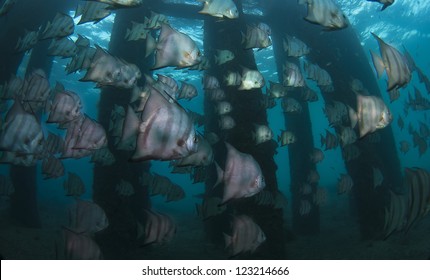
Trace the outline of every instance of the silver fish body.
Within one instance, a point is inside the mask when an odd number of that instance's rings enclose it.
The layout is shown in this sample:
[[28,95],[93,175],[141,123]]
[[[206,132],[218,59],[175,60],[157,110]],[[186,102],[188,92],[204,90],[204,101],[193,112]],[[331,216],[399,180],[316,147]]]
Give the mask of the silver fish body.
[[83,23],[92,22],[97,23],[111,14],[111,6],[107,4],[103,3],[88,1],[77,6],[74,18],[81,16],[81,18],[79,22],[78,21],[78,25]]
[[222,202],[222,204],[232,199],[244,197],[249,197],[254,195],[260,191],[265,187],[265,183],[263,175],[259,165],[251,155],[239,152],[230,144],[226,143],[227,151],[227,157],[224,171],[217,165],[218,180],[215,186],[219,183],[224,182],[224,192]]
[[226,247],[229,251],[230,256],[235,256],[239,254],[248,252],[252,253],[266,240],[266,236],[259,226],[248,216],[244,215],[234,216],[232,223],[232,234],[230,235],[224,233],[225,243]]
[[85,0],[88,1],[95,1],[113,6],[117,6],[122,7],[120,6],[127,7],[135,7],[140,6],[143,2],[143,0]]
[[5,122],[0,134],[0,150],[23,154],[23,155],[28,154],[41,155],[43,151],[43,145],[44,139],[41,125],[39,123],[34,115],[25,111],[19,101],[15,101],[14,105],[11,107],[6,116]]
[[92,59],[91,65],[89,67],[86,74],[80,81],[95,81],[99,87],[106,86],[113,86],[121,88],[133,88],[137,81],[141,76],[141,73],[139,69],[136,65],[129,63],[110,54],[98,46],[96,44],[96,52]]
[[15,48],[17,52],[20,52],[27,51],[34,47],[38,42],[39,35],[39,31],[31,31],[25,30],[25,33],[23,37],[18,38],[18,41]]
[[304,19],[312,23],[318,24],[330,30],[346,28],[349,24],[347,19],[345,15],[334,0],[299,0],[299,4],[307,4],[308,11],[307,15]]
[[57,13],[52,22],[48,22],[46,26],[39,39],[41,40],[53,38],[60,38],[68,36],[74,33],[74,22],[72,17],[68,15],[60,13]]
[[286,52],[288,56],[299,57],[301,57],[310,53],[310,49],[309,48],[304,42],[297,38],[292,36],[287,36],[285,40],[284,38],[283,45],[284,51]]
[[195,42],[187,35],[172,28],[166,24],[161,24],[161,30],[156,48],[156,55],[155,64],[152,69],[157,69],[169,66],[180,68],[189,67],[193,66],[201,62],[201,53]]
[[239,14],[238,10],[235,4],[232,0],[199,0],[199,1],[204,3],[204,7],[203,8],[199,13],[206,14],[216,17],[221,18],[225,17],[231,19],[233,19],[238,18]]
[[[173,98],[166,96],[154,88],[150,89],[150,95],[146,103],[140,119],[135,118],[134,124],[131,124],[131,131],[137,134],[137,144],[135,153],[132,157],[132,160],[147,160],[151,159],[166,160],[178,159],[189,155],[197,151],[197,139],[195,130],[193,126],[193,121],[188,115],[184,109],[177,104]],[[134,112],[129,113],[134,115]]]
[[77,54],[77,48],[73,40],[65,37],[57,40],[53,40],[48,48],[48,54],[54,56],[60,56],[63,58],[67,58],[72,57]]
[[202,136],[198,135],[197,151],[183,158],[176,161],[175,166],[207,166],[211,164],[213,162],[214,158],[214,154],[211,146],[208,141],[204,138]]
[[357,95],[357,112],[358,113],[354,114],[353,110],[350,110],[350,117],[353,122],[351,127],[355,127],[354,123],[358,122],[360,134],[360,138],[367,134],[383,128],[390,124],[393,118],[391,113],[389,109],[385,104],[383,100],[378,97],[374,96],[367,96]]
[[91,201],[76,199],[76,203],[72,205],[69,209],[69,223],[67,228],[77,233],[93,234],[105,229],[109,226],[109,222],[106,215],[105,211],[97,204]]
[[242,42],[244,46],[245,49],[249,49],[256,48],[261,49],[266,48],[272,45],[272,42],[268,34],[263,30],[257,27],[253,26],[247,26],[247,29],[246,34],[242,34]]
[[372,60],[377,73],[378,78],[380,78],[385,69],[388,79],[387,92],[397,88],[403,87],[408,84],[411,79],[411,72],[408,66],[406,59],[398,50],[391,46],[386,43],[376,35],[373,32],[372,34],[378,42],[380,50],[382,56],[381,57],[371,51]]

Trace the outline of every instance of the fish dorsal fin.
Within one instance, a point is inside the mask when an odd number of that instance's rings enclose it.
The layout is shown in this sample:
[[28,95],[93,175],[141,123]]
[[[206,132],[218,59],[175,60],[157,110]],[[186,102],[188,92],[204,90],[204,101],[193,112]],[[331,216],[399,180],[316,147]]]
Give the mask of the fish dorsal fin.
[[78,39],[75,41],[75,45],[78,47],[85,47],[85,48],[90,46],[90,42],[89,39],[84,36],[80,34],[78,34]]
[[170,95],[168,92],[164,91],[160,91],[154,88],[155,91],[157,92],[171,104],[175,104],[176,105],[186,113],[188,114],[188,112],[178,101],[175,97]]
[[93,57],[92,61],[97,61],[99,58],[108,54],[108,52],[97,44],[95,44],[96,52]]
[[25,111],[20,101],[19,100],[15,100],[13,105],[12,106],[9,110],[6,116],[5,120],[5,124],[13,120],[14,119],[16,115],[22,115],[27,114],[29,113]]
[[204,14],[208,14],[209,6],[212,1],[213,0],[197,0],[198,2],[202,2],[204,4],[203,9],[198,12],[199,13]]
[[382,75],[385,69],[385,66],[383,61],[382,58],[371,50],[370,51],[373,63],[375,67],[377,74],[377,75],[379,79]]
[[85,4],[83,3],[79,3],[76,8],[76,9],[75,13],[74,18],[80,17],[79,16],[83,15],[83,14],[85,11]]
[[392,4],[389,3],[385,3],[381,9],[381,11],[385,10],[385,9]]
[[48,21],[43,32],[42,33],[42,34],[39,39],[42,40],[46,38],[44,36],[46,32],[50,29],[52,24],[51,21]]
[[177,31],[173,29],[170,25],[163,23],[161,25],[161,31],[158,40],[159,42],[164,40],[168,37],[176,33]]

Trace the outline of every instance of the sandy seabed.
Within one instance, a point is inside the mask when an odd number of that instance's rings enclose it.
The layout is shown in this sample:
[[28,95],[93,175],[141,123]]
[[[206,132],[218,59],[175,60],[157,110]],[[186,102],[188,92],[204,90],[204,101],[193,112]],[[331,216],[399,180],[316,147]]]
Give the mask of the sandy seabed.
[[[392,235],[386,240],[361,240],[358,222],[350,217],[348,211],[343,211],[348,207],[346,199],[333,199],[330,204],[320,208],[321,218],[321,229],[319,234],[304,236],[294,235],[294,238],[286,243],[286,254],[288,259],[299,260],[313,260],[326,259],[330,260],[345,259],[405,259],[407,260],[430,259],[430,214],[423,219],[406,234],[399,232]],[[21,226],[9,218],[8,208],[2,201],[4,207],[0,207],[0,252],[3,259],[28,259],[32,260],[55,259],[55,243],[61,232],[61,226],[64,222],[64,218],[55,217],[49,209],[40,209],[40,215],[42,222],[42,228],[29,228]],[[150,245],[130,255],[130,259],[228,259],[228,255],[223,248],[207,241],[202,222],[197,217],[189,218],[190,217],[174,217],[178,225],[176,234],[171,243],[164,245]],[[290,218],[286,212],[286,228],[292,228],[288,223]]]

